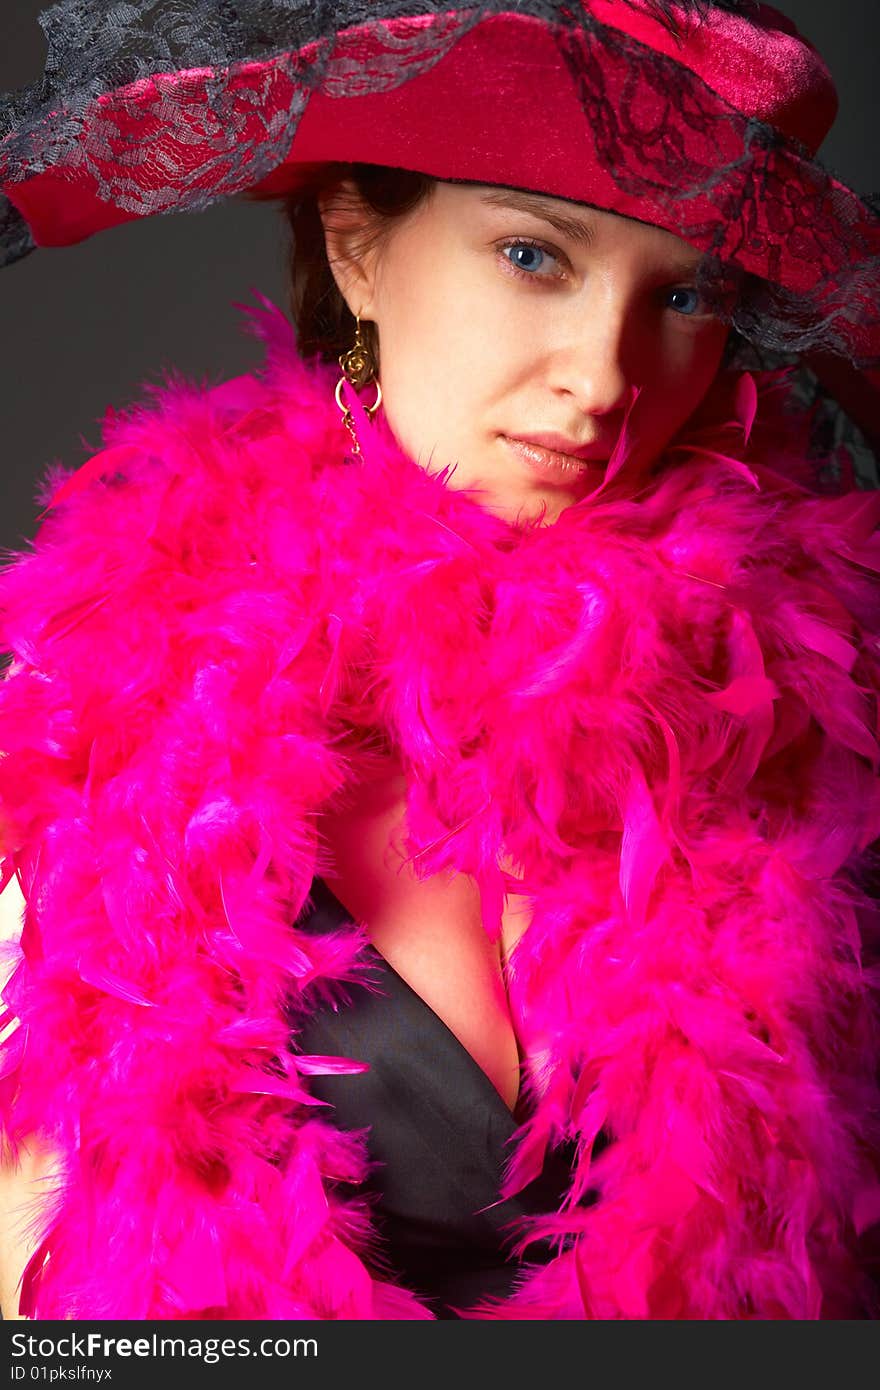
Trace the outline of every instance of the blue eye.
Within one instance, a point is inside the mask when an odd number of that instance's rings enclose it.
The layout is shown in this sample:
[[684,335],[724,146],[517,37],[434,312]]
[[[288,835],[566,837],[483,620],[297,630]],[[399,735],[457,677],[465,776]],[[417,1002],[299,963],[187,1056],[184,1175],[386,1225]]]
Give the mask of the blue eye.
[[535,272],[539,271],[544,268],[545,262],[555,260],[553,256],[538,246],[527,242],[514,242],[502,248],[505,255],[515,269],[521,272],[534,276]]
[[668,291],[668,300],[669,306],[685,316],[692,316],[700,312],[702,305],[702,299],[699,291],[693,288],[678,287]]

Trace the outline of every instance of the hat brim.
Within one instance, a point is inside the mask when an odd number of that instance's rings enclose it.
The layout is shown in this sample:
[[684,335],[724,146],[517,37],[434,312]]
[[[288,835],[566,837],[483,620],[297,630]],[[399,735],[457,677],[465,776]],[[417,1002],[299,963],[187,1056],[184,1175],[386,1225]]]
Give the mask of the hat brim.
[[[450,30],[434,56],[405,81],[385,82],[375,75],[381,44],[372,28],[341,33],[331,55],[321,42],[235,66],[222,75],[208,67],[160,74],[102,94],[78,118],[77,157],[22,173],[7,142],[0,146],[0,187],[27,222],[37,246],[68,245],[121,222],[244,192],[282,196],[298,185],[304,169],[328,162],[360,162],[404,168],[436,177],[528,189],[594,206],[663,227],[711,257],[832,309],[857,273],[865,293],[865,268],[880,265],[880,219],[866,203],[796,144],[762,122],[747,119],[695,75],[657,53],[639,70],[636,39],[621,35],[609,47],[604,28],[557,31],[532,16],[504,13]],[[880,354],[877,310],[848,325],[853,352],[866,359]],[[401,51],[422,20],[413,16],[387,22]],[[371,77],[360,89],[338,78],[358,65]],[[589,91],[591,70],[596,73],[597,90]]]

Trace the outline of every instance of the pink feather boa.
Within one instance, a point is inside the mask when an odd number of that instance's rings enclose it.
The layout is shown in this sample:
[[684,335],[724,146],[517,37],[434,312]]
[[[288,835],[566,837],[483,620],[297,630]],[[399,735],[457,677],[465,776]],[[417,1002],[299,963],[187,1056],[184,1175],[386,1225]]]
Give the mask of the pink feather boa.
[[[8,1142],[39,1130],[64,1154],[62,1177],[38,1214],[42,1239],[24,1280],[23,1311],[44,1318],[416,1318],[430,1315],[412,1294],[374,1275],[367,1210],[337,1190],[365,1174],[362,1139],[339,1132],[309,1093],[309,1075],[358,1065],[291,1051],[282,1001],[292,993],[304,1010],[343,991],[358,972],[362,934],[303,935],[290,928],[323,861],[318,811],[392,746],[408,771],[408,844],[423,877],[450,867],[477,879],[487,932],[498,930],[509,855],[522,869],[534,917],[512,960],[509,993],[531,1064],[530,1109],[505,1187],[513,1192],[537,1171],[547,1146],[576,1137],[580,1152],[569,1197],[529,1233],[559,1236],[559,1254],[545,1267],[526,1267],[515,1296],[474,1315],[503,1318],[803,1318],[865,1315],[873,1305],[853,1249],[878,1210],[875,972],[859,942],[875,919],[860,878],[879,830],[877,593],[879,494],[811,492],[783,375],[721,377],[701,411],[637,490],[622,481],[546,525],[511,525],[400,454],[379,427],[366,438],[364,461],[347,459],[330,376],[299,364],[285,319],[272,310],[253,315],[269,347],[264,371],[209,390],[173,380],[149,404],[107,421],[104,452],[59,488],[32,554],[20,557],[2,578],[2,642],[15,656],[0,690],[0,810],[7,870],[19,873],[29,909],[6,1004],[0,1088]],[[614,1140],[591,1162],[592,1141],[603,1125]]]

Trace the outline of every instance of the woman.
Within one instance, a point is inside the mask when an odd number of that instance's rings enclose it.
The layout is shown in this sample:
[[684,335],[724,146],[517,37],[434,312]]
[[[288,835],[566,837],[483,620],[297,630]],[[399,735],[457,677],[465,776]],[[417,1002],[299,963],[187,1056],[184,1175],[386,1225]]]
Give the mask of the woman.
[[[7,1306],[25,1316],[209,1318],[782,1318],[868,1316],[876,1309],[861,1237],[876,1210],[876,1023],[871,1004],[869,846],[878,835],[874,494],[821,489],[804,419],[790,413],[786,372],[724,371],[734,345],[829,351],[861,368],[877,363],[876,220],[810,161],[834,106],[822,62],[775,12],[592,0],[575,17],[547,4],[462,13],[396,5],[392,20],[320,34],[323,6],[283,17],[285,36],[225,31],[226,85],[211,89],[202,66],[91,92],[65,156],[56,92],[6,147],[9,247],[74,240],[131,215],[237,191],[285,198],[295,234],[293,296],[299,355],[277,310],[252,315],[268,346],[265,371],[204,392],[180,383],[108,426],[103,453],[52,491],[38,546],[4,576],[4,631],[14,659],[2,688],[0,790],[6,860],[28,903],[6,998]],[[303,112],[286,159],[278,117]]]

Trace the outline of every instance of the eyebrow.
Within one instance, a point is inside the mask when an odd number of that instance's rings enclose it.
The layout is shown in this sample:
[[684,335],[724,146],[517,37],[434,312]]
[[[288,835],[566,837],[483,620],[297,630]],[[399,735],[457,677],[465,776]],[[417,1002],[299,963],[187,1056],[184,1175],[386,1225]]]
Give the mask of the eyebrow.
[[482,200],[485,204],[509,209],[521,212],[543,219],[561,233],[575,242],[588,247],[594,244],[595,232],[593,225],[580,219],[566,216],[539,195],[514,190],[498,189],[481,194]]
[[[511,189],[494,189],[480,195],[484,204],[519,211],[543,220],[574,242],[587,247],[594,245],[596,232],[594,224],[575,217],[568,217],[540,195]],[[693,259],[680,258],[670,262],[663,272],[673,277],[693,276],[700,261],[699,253],[695,252]]]

